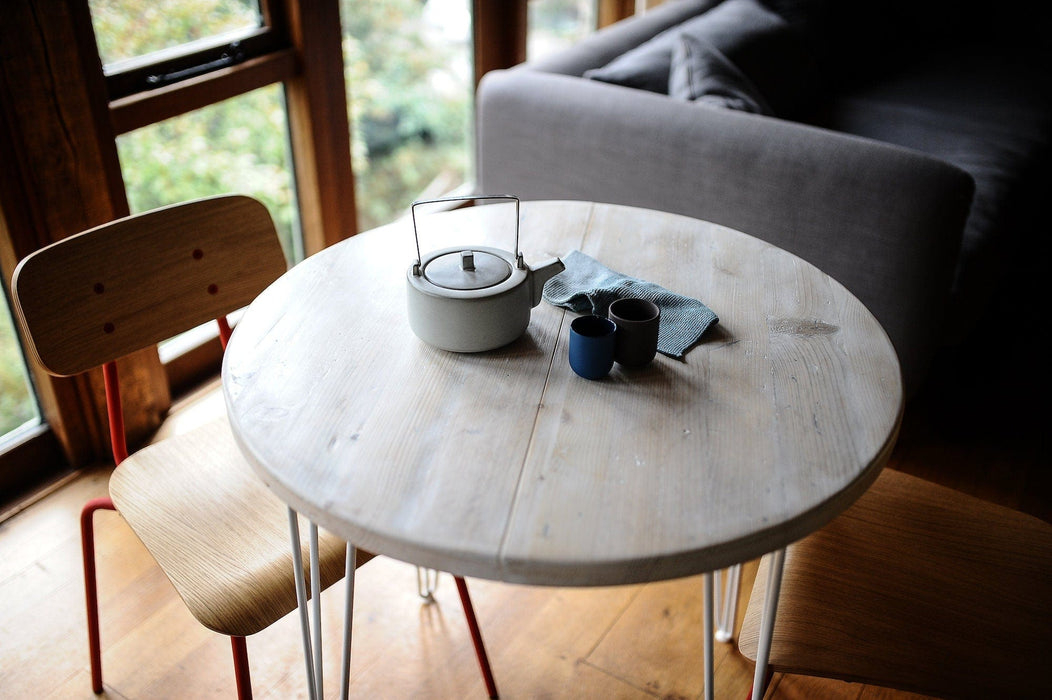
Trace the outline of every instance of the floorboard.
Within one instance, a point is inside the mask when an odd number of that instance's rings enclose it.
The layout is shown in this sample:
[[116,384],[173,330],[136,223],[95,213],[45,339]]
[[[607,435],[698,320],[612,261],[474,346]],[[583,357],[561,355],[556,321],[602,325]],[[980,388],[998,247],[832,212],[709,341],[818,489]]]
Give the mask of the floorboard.
[[[468,579],[502,698],[702,698],[701,577],[645,585],[588,589],[528,587]],[[0,698],[91,698],[77,525],[80,507],[89,498],[106,494],[107,468],[88,469],[0,523]],[[171,586],[118,515],[101,512],[97,522],[106,698],[232,698],[235,694],[228,640],[201,628],[185,610]],[[351,688],[353,698],[483,698],[485,693],[452,579],[442,575],[434,604],[425,603],[417,596],[415,568],[381,556],[357,571]],[[1048,519],[1047,461],[1032,440],[1021,440],[1011,431],[966,431],[961,424],[939,424],[937,406],[921,401],[912,405],[891,465]],[[256,698],[305,698],[305,675],[297,621],[293,614],[248,640]],[[775,699],[918,700],[916,695],[849,683],[775,675],[766,697]],[[716,697],[746,698],[753,668],[730,643],[716,645]],[[325,697],[339,696],[338,655],[343,583],[325,592]],[[206,392],[183,403],[163,432],[182,431],[223,410],[213,383]],[[743,574],[739,624],[757,565],[749,562]]]

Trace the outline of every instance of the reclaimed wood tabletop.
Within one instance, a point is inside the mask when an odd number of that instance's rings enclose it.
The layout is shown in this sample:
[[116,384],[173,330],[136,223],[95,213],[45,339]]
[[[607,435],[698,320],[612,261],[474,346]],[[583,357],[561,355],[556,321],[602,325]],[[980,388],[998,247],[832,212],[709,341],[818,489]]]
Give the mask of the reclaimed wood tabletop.
[[[593,382],[576,376],[567,363],[568,326],[576,314],[542,301],[523,336],[504,348],[470,355],[432,349],[412,333],[406,315],[406,272],[416,255],[412,223],[405,220],[354,236],[297,264],[255,300],[240,320],[225,356],[223,383],[233,435],[263,481],[293,508],[362,549],[460,575],[540,585],[607,585],[673,578],[722,568],[783,547],[825,524],[853,503],[877,477],[895,443],[903,409],[903,389],[897,355],[878,321],[842,285],[802,259],[744,233],[695,219],[637,208],[582,202],[523,202],[519,243],[528,263],[579,249],[610,268],[701,300],[721,319],[681,361],[660,355],[642,370],[613,369],[609,377]],[[420,227],[424,250],[455,245],[513,246],[506,211],[487,205],[432,215]]]

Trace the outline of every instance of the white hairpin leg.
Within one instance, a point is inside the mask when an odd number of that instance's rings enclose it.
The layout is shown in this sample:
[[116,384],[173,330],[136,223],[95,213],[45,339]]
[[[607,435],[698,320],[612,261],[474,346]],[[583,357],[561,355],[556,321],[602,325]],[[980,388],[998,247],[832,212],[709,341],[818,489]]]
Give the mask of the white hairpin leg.
[[737,564],[726,569],[726,582],[723,581],[723,570],[715,572],[716,642],[732,642],[739,595],[741,565]]
[[347,700],[349,696],[350,669],[352,630],[354,583],[356,567],[356,548],[348,542],[346,550],[346,561],[345,570],[346,588],[345,611],[343,645],[341,691],[341,699]]
[[312,700],[319,698],[315,681],[309,619],[307,607],[307,596],[303,564],[301,554],[300,535],[297,512],[290,507],[288,510],[295,584],[298,608],[301,622],[302,639],[309,695]]
[[324,696],[322,640],[320,564],[318,532],[318,526],[311,520],[309,528],[310,538],[310,570],[312,609],[314,621],[313,638],[314,660],[317,693],[319,700]]
[[433,569],[425,569],[420,566],[416,567],[417,576],[418,594],[429,604],[435,602],[434,593],[437,588],[438,578],[438,571]]
[[780,590],[785,553],[785,549],[781,549],[772,553],[763,608],[757,652],[752,694],[753,700],[760,700],[765,692],[767,670]]
[[703,630],[704,634],[703,643],[704,667],[704,700],[713,700],[714,692],[714,665],[713,614],[713,575],[710,571],[703,575],[703,597],[704,601],[703,620]]

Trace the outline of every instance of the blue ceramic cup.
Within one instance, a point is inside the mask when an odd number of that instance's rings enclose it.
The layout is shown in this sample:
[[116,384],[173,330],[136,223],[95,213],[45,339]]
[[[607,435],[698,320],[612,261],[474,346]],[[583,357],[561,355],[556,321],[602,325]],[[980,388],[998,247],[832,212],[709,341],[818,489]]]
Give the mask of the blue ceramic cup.
[[592,315],[576,318],[571,324],[569,346],[569,364],[576,374],[587,379],[600,379],[609,373],[613,366],[617,325],[607,318]]

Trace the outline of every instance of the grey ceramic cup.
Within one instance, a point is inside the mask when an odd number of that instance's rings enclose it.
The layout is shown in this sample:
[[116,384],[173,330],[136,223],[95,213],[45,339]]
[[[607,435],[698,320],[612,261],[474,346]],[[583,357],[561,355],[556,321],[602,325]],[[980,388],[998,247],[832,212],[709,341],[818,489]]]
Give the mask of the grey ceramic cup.
[[641,367],[651,362],[656,355],[660,315],[660,308],[652,302],[641,298],[624,298],[611,302],[607,316],[618,326],[614,359],[619,364],[626,367]]

